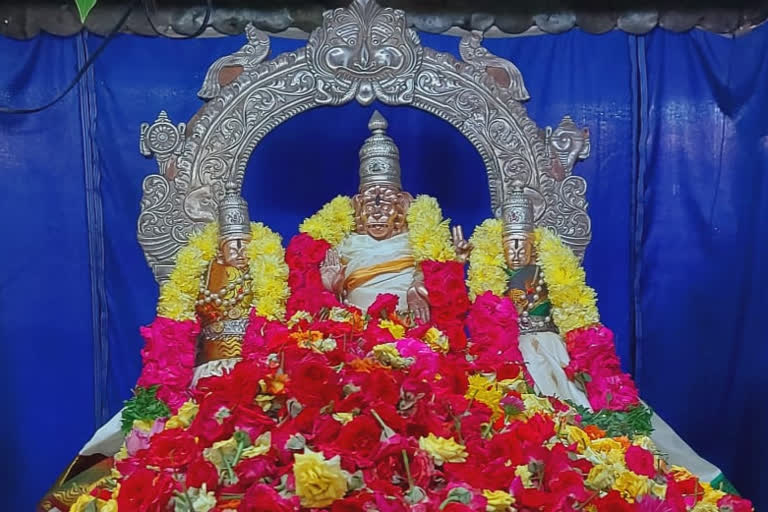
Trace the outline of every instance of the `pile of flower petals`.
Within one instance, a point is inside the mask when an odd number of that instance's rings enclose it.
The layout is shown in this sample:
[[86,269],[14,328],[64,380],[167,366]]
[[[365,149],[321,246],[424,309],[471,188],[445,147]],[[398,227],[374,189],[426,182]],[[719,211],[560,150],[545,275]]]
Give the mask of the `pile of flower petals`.
[[313,317],[298,311],[287,324],[263,323],[257,333],[250,332],[248,356],[229,373],[200,380],[192,397],[171,417],[136,423],[116,461],[114,475],[78,501],[79,510],[140,511],[214,511],[235,510],[268,512],[306,510],[402,512],[406,511],[645,511],[745,512],[753,509],[748,501],[711,488],[681,468],[666,466],[647,437],[606,438],[598,427],[581,424],[581,418],[567,404],[534,394],[517,364],[503,365],[493,356],[503,349],[490,338],[462,353],[453,353],[438,342],[441,334],[410,323],[391,313],[391,304],[379,302],[365,315],[354,309],[333,308]]

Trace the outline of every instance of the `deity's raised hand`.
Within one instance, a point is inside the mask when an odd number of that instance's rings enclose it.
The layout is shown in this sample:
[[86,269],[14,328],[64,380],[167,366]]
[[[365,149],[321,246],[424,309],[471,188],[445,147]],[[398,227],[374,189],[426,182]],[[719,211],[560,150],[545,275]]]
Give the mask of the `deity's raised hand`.
[[428,322],[430,318],[430,307],[428,299],[428,292],[423,282],[415,281],[407,292],[407,297],[408,309],[415,319],[425,322]]
[[465,264],[468,259],[473,248],[472,244],[464,238],[462,226],[452,226],[452,240],[458,261]]
[[345,267],[341,262],[338,252],[334,249],[328,250],[324,259],[320,266],[321,279],[324,286],[327,290],[332,291],[337,294],[341,293],[343,286]]

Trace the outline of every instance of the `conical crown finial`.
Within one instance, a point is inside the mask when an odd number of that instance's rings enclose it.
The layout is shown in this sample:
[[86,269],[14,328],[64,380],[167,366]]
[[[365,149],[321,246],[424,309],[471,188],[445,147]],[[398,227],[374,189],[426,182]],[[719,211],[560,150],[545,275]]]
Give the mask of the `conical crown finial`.
[[360,162],[359,172],[360,178],[360,189],[370,185],[388,185],[401,188],[401,172],[399,160],[399,151],[394,141],[387,134],[388,122],[380,112],[375,110],[368,123],[368,128],[372,133],[364,142],[359,152]]
[[368,123],[368,129],[372,132],[376,134],[383,133],[387,130],[388,126],[388,122],[378,110],[375,110]]

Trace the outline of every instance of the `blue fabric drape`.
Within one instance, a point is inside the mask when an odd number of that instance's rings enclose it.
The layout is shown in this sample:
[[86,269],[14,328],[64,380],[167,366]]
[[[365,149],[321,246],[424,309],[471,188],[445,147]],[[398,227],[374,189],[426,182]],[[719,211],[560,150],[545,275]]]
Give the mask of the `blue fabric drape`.
[[637,341],[636,381],[643,395],[672,426],[704,456],[717,464],[745,495],[755,500],[757,511],[768,505],[766,458],[768,447],[762,437],[768,429],[765,407],[768,402],[768,346],[762,321],[768,302],[764,288],[768,281],[768,123],[768,96],[764,93],[768,77],[768,25],[745,37],[733,39],[697,32],[681,35],[657,30],[647,38],[648,106],[643,115],[648,125],[647,139],[639,141],[647,152],[645,179],[640,282],[642,329]]
[[[75,91],[53,107],[33,116],[0,116],[0,268],[0,343],[4,349],[0,362],[0,398],[3,410],[0,426],[3,508],[9,510],[30,510],[76,453],[77,445],[88,437],[97,426],[94,416],[94,351],[85,177],[85,159],[79,93]],[[28,42],[0,39],[0,103],[42,104],[51,98],[51,84],[67,84],[78,67],[78,38],[61,39],[45,35]]]
[[[757,323],[759,308],[767,304],[758,287],[764,275],[766,197],[765,100],[759,100],[757,85],[764,75],[768,31],[761,29],[735,42],[705,33],[674,35],[659,31],[639,39],[619,31],[598,36],[572,31],[561,35],[485,40],[486,47],[520,67],[532,97],[525,107],[539,126],[556,125],[566,113],[591,132],[592,155],[575,169],[587,179],[594,236],[585,260],[589,283],[599,291],[602,320],[614,330],[625,370],[635,371],[643,396],[689,439],[692,445],[724,467],[747,496],[756,498],[760,450],[736,450],[716,439],[731,433],[757,444],[760,411],[753,387],[766,391],[757,369],[768,362]],[[95,65],[89,81],[50,111],[26,117],[0,116],[1,211],[7,249],[2,254],[0,332],[10,352],[4,367],[3,399],[13,406],[13,421],[3,424],[3,450],[23,462],[4,483],[21,511],[31,506],[101,421],[121,407],[140,370],[138,326],[151,322],[158,291],[135,236],[142,180],[157,167],[137,152],[138,127],[165,109],[174,122],[186,122],[202,104],[196,95],[209,62],[242,46],[242,37],[179,41],[118,35]],[[282,124],[263,140],[250,160],[243,189],[254,220],[262,220],[289,239],[300,221],[336,194],[355,192],[358,150],[372,109],[351,105],[309,111]],[[401,148],[404,182],[409,191],[438,196],[444,212],[467,233],[490,214],[485,171],[477,151],[452,126],[424,111],[376,105],[390,121],[390,133]],[[12,73],[0,78],[0,104],[40,104],[71,78],[78,58],[78,39],[44,36],[23,43],[0,38],[0,60]],[[423,44],[457,55],[458,38],[422,34]],[[272,38],[272,55],[299,48],[304,41]],[[92,51],[103,39],[87,35],[86,47]],[[724,140],[722,158],[711,156]],[[89,277],[103,275],[103,285]]]

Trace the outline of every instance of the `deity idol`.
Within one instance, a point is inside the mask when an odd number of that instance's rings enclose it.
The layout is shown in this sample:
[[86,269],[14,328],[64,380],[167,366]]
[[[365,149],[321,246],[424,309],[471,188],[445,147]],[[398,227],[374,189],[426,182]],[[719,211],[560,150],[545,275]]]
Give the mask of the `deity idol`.
[[[642,405],[630,375],[622,373],[610,331],[599,323],[595,292],[586,285],[584,272],[575,256],[554,233],[544,228],[535,229],[533,203],[521,182],[515,182],[502,207],[501,219],[490,219],[476,229],[470,240],[476,248],[470,259],[468,285],[475,302],[472,309],[494,304],[495,311],[504,311],[500,304],[507,300],[512,302],[519,329],[518,352],[527,373],[537,392],[565,400],[591,411],[626,412]],[[649,419],[653,431],[651,438],[670,463],[687,468],[704,481],[719,485],[725,481],[719,469],[697,455],[655,412]],[[473,313],[470,309],[468,324],[471,339],[476,342],[476,332],[484,328],[473,321]]]
[[[301,225],[300,231],[315,241],[325,240],[319,265],[319,280],[302,277],[298,268],[307,265],[292,256],[293,246],[288,246],[288,261],[292,268],[292,279],[294,295],[288,309],[314,309],[302,299],[307,294],[301,291],[313,286],[326,295],[325,307],[337,301],[365,311],[382,293],[397,296],[397,310],[421,322],[433,322],[453,331],[461,339],[461,309],[467,302],[459,277],[463,274],[462,264],[472,249],[457,226],[451,232],[435,199],[428,196],[414,197],[402,188],[399,149],[386,132],[388,123],[379,112],[375,112],[367,125],[372,133],[360,148],[359,185],[358,194],[351,198],[338,197]],[[457,285],[450,292],[444,285],[447,278]],[[448,301],[454,304],[453,313],[448,313],[444,307]],[[292,245],[308,242],[299,238]],[[449,299],[449,293],[457,296]]]
[[[142,352],[143,368],[137,383],[137,394],[157,404],[163,403],[174,413],[190,398],[192,389],[200,379],[229,372],[240,359],[243,349],[243,340],[252,319],[265,318],[271,320],[282,318],[288,291],[287,282],[288,272],[279,236],[259,223],[250,224],[247,203],[239,194],[234,184],[227,184],[225,197],[219,207],[219,222],[210,224],[200,233],[191,237],[187,246],[180,251],[168,282],[163,285],[158,303],[158,316],[150,326],[141,329],[146,345]],[[114,458],[124,444],[130,450],[140,449],[152,432],[142,432],[140,413],[131,426],[130,400],[128,405],[97,431],[38,506],[39,510],[67,510],[78,496],[95,482],[109,476],[114,464]]]

